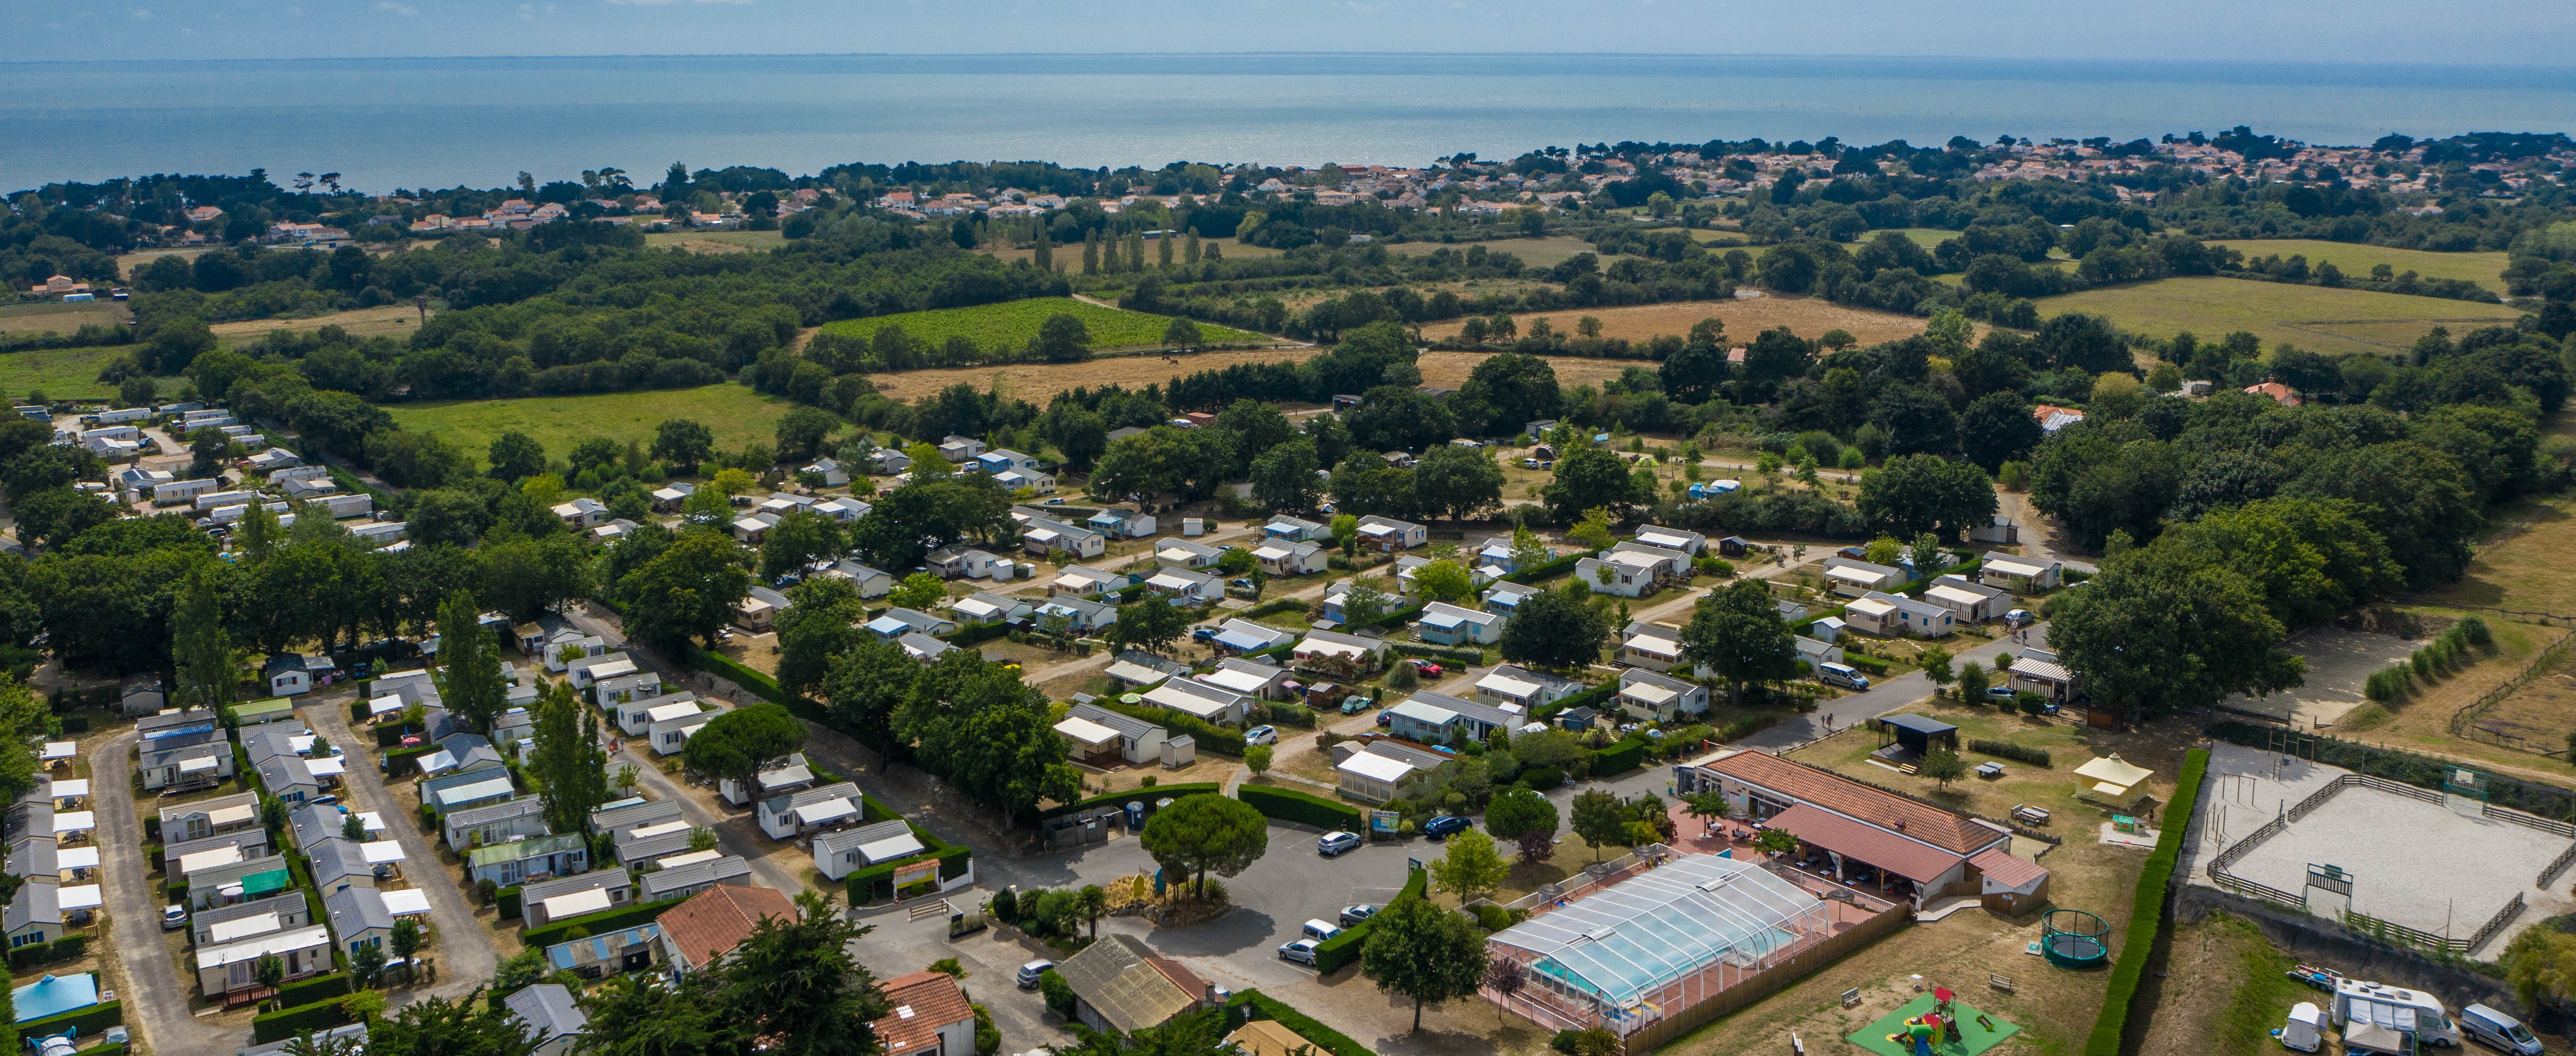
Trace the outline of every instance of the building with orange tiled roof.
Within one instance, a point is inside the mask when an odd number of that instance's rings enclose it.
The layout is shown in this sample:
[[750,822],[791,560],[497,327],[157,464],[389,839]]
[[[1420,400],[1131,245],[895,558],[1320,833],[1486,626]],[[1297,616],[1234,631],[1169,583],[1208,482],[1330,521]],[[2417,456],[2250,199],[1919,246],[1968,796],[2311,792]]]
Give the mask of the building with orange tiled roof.
[[671,963],[679,972],[703,969],[732,951],[767,918],[798,919],[797,909],[785,893],[770,888],[744,885],[720,884],[691,898],[657,918]]
[[920,971],[884,980],[880,985],[893,1012],[870,1025],[886,1056],[975,1056],[974,1011],[956,978],[940,972]]
[[[1954,895],[1979,896],[1989,908],[2015,913],[2043,896],[2048,871],[2030,862],[2028,870],[1988,857],[1989,851],[2009,856],[2013,835],[2008,827],[1975,819],[1817,768],[1758,751],[1742,750],[1722,754],[1683,769],[1682,791],[1716,791],[1727,801],[1730,816],[1747,818],[1761,826],[1789,832],[1828,875],[1845,882],[1859,882],[1912,899],[1917,909],[1937,898]],[[1994,869],[1978,864],[1982,856]]]
[[2289,387],[2276,381],[2268,381],[2263,383],[2246,387],[2242,391],[2251,394],[2263,395],[2271,398],[2284,407],[2294,408],[2302,405],[2304,401]]

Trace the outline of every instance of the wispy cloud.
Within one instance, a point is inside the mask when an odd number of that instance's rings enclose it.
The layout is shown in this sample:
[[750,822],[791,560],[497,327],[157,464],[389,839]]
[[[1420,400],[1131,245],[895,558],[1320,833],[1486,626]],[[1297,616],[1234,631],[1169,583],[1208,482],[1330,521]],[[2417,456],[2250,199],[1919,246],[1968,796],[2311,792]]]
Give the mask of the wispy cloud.
[[392,0],[378,0],[374,7],[377,11],[395,14],[406,17],[416,17],[419,13],[418,9],[410,5],[396,2]]
[[131,17],[137,21],[149,21],[153,19],[153,12],[148,9],[135,9],[132,13]]

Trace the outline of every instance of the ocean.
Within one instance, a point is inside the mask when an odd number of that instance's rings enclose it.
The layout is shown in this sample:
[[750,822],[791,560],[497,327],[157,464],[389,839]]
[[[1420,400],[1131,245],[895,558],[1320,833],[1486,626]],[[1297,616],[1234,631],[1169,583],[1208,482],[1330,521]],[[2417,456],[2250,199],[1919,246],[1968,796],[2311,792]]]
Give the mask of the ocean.
[[355,189],[506,185],[523,169],[549,181],[612,165],[650,183],[671,164],[773,166],[801,176],[843,162],[1042,160],[1085,166],[1203,162],[1418,164],[1463,150],[1500,158],[1538,146],[1626,140],[1688,142],[1752,137],[1941,144],[1954,134],[2133,138],[2243,125],[2317,144],[2363,144],[2391,131],[2430,138],[2470,131],[2561,131],[2576,112],[2576,68],[1837,57],[1252,54],[1064,56],[708,56],[31,63],[0,64],[0,189],[152,173],[337,172]]

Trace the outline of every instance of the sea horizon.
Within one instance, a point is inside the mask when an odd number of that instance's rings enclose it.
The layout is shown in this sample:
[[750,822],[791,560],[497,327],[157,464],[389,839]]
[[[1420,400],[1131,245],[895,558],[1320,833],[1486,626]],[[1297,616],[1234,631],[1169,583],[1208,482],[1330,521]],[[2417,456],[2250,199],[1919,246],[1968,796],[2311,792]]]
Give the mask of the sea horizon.
[[806,176],[836,164],[999,159],[1153,168],[1172,161],[1418,165],[1461,150],[1499,158],[1542,146],[1595,142],[1820,139],[1938,145],[1953,135],[2130,139],[2247,126],[2323,146],[2365,143],[2390,132],[2433,138],[2475,131],[2562,131],[2576,110],[2576,66],[2066,59],[2012,60],[1954,56],[1282,51],[1278,52],[659,54],[31,61],[5,62],[14,90],[0,100],[0,190],[164,172],[338,171],[350,187],[503,186],[522,169],[552,180],[608,165],[655,174],[677,159],[695,168],[754,164]]

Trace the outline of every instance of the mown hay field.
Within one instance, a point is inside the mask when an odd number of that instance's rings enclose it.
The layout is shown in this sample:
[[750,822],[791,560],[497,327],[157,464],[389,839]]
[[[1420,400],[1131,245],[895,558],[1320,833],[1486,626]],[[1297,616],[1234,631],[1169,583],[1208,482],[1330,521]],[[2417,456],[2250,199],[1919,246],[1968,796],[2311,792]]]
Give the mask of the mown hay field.
[[2509,324],[2521,313],[2506,306],[2436,298],[2202,276],[2163,279],[2046,298],[2038,303],[2042,316],[2078,311],[2101,315],[2120,328],[2164,339],[2186,330],[2205,340],[2240,330],[2252,332],[2268,346],[2284,342],[2327,354],[2399,352],[2437,325],[2449,327],[2455,334],[2483,325]]
[[74,334],[83,324],[114,325],[117,316],[111,302],[62,303],[58,302],[19,304],[0,307],[0,334],[14,335],[52,332],[67,335]]
[[1069,364],[1027,363],[872,374],[867,377],[885,396],[908,402],[961,382],[985,391],[999,380],[1007,394],[1043,407],[1057,393],[1080,387],[1096,389],[1114,384],[1134,389],[1204,370],[1218,370],[1238,364],[1268,362],[1299,362],[1318,353],[1316,348],[1295,347],[1203,352],[1167,356],[1156,353],[1116,356]]
[[740,384],[723,383],[687,389],[653,390],[585,395],[395,404],[384,407],[404,430],[434,433],[468,452],[480,463],[493,440],[506,431],[520,431],[540,441],[550,458],[565,458],[578,440],[601,435],[621,443],[631,439],[649,444],[662,420],[690,418],[710,428],[720,449],[737,450],[749,442],[773,443],[775,424],[792,404],[759,394]]
[[255,342],[271,331],[308,332],[335,325],[341,327],[354,337],[396,336],[406,338],[417,329],[422,314],[417,306],[407,303],[355,309],[305,318],[249,320],[211,324],[210,328],[222,344],[229,347]]
[[[1084,323],[1095,350],[1162,346],[1169,317],[1102,306],[1069,298],[1049,297],[966,307],[904,313],[827,323],[822,328],[825,332],[865,338],[890,325],[899,325],[913,340],[939,346],[955,335],[968,337],[985,350],[1025,348],[1047,319],[1057,314],[1070,314]],[[1269,344],[1276,339],[1267,336],[1201,322],[1202,340],[1211,345]]]
[[[1921,334],[1927,321],[1913,316],[1840,306],[1820,299],[1791,296],[1765,296],[1747,299],[1678,302],[1624,307],[1521,313],[1515,316],[1519,332],[1526,335],[1534,319],[1548,318],[1554,331],[1571,336],[1582,316],[1600,319],[1603,336],[1642,342],[1659,335],[1685,335],[1702,319],[1714,317],[1724,321],[1727,340],[1741,346],[1762,331],[1785,325],[1802,337],[1813,339],[1832,329],[1847,330],[1864,346]],[[1435,340],[1455,336],[1463,325],[1463,319],[1424,325],[1424,336]]]

